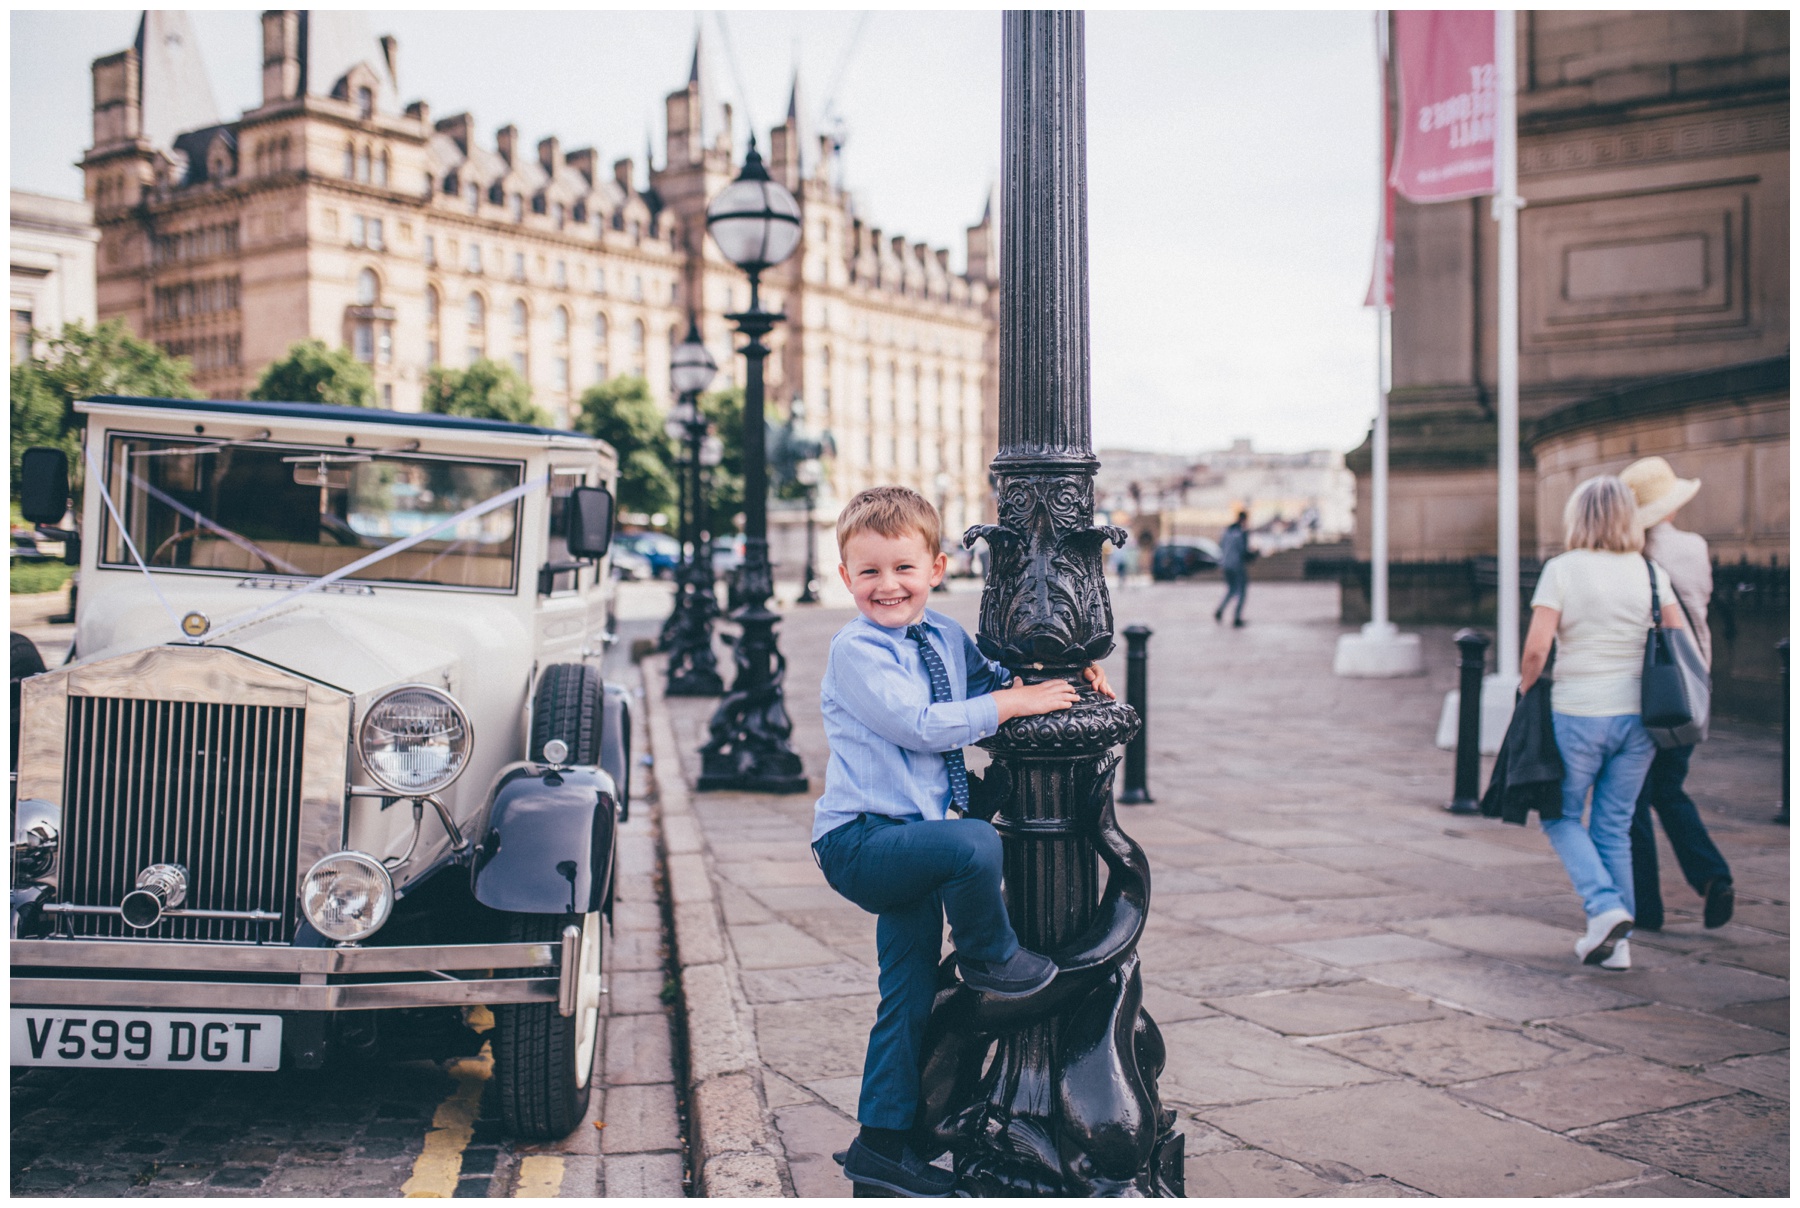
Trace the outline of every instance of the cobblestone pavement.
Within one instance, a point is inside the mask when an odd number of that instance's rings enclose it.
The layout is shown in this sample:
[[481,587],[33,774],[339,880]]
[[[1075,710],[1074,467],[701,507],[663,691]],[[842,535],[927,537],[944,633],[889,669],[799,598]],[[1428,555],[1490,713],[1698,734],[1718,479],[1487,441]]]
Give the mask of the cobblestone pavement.
[[[1155,873],[1150,925],[1141,947],[1148,1005],[1169,1043],[1162,1094],[1182,1115],[1190,1196],[1785,1195],[1788,1185],[1788,833],[1770,822],[1778,798],[1779,734],[1724,724],[1694,758],[1690,787],[1737,877],[1737,920],[1708,932],[1665,847],[1666,930],[1635,937],[1630,973],[1584,968],[1571,953],[1582,911],[1541,832],[1446,814],[1453,758],[1430,743],[1444,693],[1456,680],[1449,630],[1426,629],[1427,676],[1393,681],[1339,681],[1328,672],[1338,632],[1334,585],[1252,583],[1246,629],[1216,628],[1208,616],[1220,588],[1204,583],[1130,587],[1114,595],[1117,623],[1151,625],[1150,785],[1156,804],[1120,810],[1122,825],[1148,849]],[[850,1190],[829,1155],[848,1141],[875,990],[874,921],[826,887],[806,848],[813,797],[693,794],[758,1060],[761,1095],[795,1193],[838,1196]],[[829,637],[851,613],[789,609],[780,629],[796,741],[817,792],[825,760],[816,692]],[[669,713],[689,782],[713,701],[669,700]],[[940,607],[974,628],[976,595],[940,596]],[[1114,654],[1108,674],[1123,684],[1123,655]]]
[[[606,945],[609,992],[589,1114],[572,1136],[554,1144],[528,1145],[503,1136],[490,1086],[488,1057],[432,1062],[338,1061],[321,1070],[235,1075],[154,1071],[14,1069],[11,1090],[11,1188],[14,1195],[135,1196],[213,1196],[673,1197],[685,1195],[684,1129],[677,1096],[656,810],[641,800],[621,830],[615,925]],[[53,666],[72,629],[42,625],[42,598],[14,600],[13,627],[39,640]],[[653,628],[653,622],[628,620],[608,676],[636,684],[636,674],[623,656],[631,636]],[[635,750],[645,750],[640,712]],[[638,610],[653,613],[660,601],[648,598]]]

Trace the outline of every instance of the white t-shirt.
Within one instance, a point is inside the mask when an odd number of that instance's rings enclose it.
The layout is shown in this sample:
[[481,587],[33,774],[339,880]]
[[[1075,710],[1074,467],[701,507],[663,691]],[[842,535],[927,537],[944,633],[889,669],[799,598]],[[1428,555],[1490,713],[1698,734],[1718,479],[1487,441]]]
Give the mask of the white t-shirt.
[[[1552,692],[1552,710],[1566,715],[1604,717],[1640,713],[1640,681],[1647,632],[1651,624],[1650,583],[1646,560],[1640,554],[1592,550],[1572,550],[1552,558],[1543,568],[1531,604],[1559,610]],[[1657,566],[1657,589],[1665,611],[1678,608],[1667,574]]]

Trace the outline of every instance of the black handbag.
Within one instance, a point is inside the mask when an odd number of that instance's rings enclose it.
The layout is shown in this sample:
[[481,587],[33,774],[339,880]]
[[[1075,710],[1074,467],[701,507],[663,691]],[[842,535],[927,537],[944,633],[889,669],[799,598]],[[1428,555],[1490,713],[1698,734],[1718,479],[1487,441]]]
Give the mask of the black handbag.
[[1650,579],[1652,628],[1647,633],[1641,684],[1641,720],[1658,747],[1667,749],[1694,745],[1707,739],[1710,714],[1710,675],[1690,630],[1663,629],[1660,602],[1651,559],[1644,557]]

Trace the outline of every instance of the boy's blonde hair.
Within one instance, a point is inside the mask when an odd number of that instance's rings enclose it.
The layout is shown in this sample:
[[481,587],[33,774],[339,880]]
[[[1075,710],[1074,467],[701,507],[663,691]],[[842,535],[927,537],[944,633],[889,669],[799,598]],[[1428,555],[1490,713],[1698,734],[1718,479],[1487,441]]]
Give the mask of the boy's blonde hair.
[[1637,503],[1629,487],[1616,475],[1600,475],[1586,480],[1578,485],[1565,506],[1565,543],[1568,549],[1588,549],[1618,552],[1639,552],[1644,544],[1643,527],[1637,523]]
[[934,556],[941,550],[941,522],[936,509],[923,496],[905,486],[886,485],[868,488],[857,493],[841,510],[836,523],[836,539],[840,554],[846,542],[860,532],[874,532],[889,538],[899,538],[915,533],[922,537],[929,553]]

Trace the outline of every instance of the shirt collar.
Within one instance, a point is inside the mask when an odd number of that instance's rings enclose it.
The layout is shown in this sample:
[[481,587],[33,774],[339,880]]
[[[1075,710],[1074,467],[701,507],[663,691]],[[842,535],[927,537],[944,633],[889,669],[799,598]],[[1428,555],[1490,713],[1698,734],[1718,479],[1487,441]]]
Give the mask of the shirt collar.
[[[873,621],[866,616],[859,613],[859,620],[863,623],[883,634],[897,641],[908,640],[908,630],[910,626],[895,628],[883,626]],[[914,624],[923,626],[941,634],[942,627],[928,608]]]

